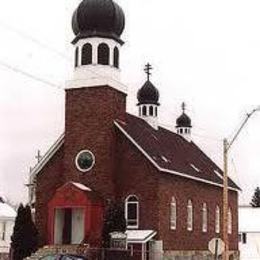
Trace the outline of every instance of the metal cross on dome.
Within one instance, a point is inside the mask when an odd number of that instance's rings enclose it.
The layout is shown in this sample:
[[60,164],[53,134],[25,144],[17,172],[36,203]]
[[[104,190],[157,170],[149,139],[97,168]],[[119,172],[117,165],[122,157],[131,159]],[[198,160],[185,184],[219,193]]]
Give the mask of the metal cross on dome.
[[184,101],[182,104],[182,109],[184,114],[186,110],[186,105]]
[[37,153],[38,154],[34,157],[36,158],[38,163],[40,162],[42,158],[40,150],[38,150]]
[[144,70],[147,75],[147,80],[149,81],[150,80],[151,70],[153,69],[151,65],[152,64],[147,63],[145,66],[145,69]]

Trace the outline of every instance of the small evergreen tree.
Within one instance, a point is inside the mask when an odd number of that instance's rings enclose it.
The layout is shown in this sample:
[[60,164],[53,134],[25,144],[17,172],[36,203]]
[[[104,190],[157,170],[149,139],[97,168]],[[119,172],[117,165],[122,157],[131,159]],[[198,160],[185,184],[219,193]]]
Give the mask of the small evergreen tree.
[[34,223],[32,219],[31,210],[28,204],[25,208],[22,204],[20,204],[15,222],[15,224],[12,237],[11,238],[11,244],[13,260],[21,260],[26,257],[30,256],[31,254],[37,250],[38,240],[38,233]]
[[110,245],[110,233],[115,232],[123,232],[123,234],[126,230],[126,221],[124,213],[124,208],[122,204],[119,204],[114,202],[109,204],[109,206],[105,213],[104,220],[102,236],[103,238],[103,248],[108,248]]
[[258,186],[255,190],[255,191],[250,204],[251,204],[252,207],[260,207],[260,189]]

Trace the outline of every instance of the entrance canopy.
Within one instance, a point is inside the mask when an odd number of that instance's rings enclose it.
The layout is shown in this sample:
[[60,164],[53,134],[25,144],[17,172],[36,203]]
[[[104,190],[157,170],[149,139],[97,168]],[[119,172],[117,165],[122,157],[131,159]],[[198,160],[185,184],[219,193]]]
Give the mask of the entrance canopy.
[[128,230],[126,231],[127,237],[127,242],[132,244],[136,243],[137,244],[144,244],[146,243],[154,237],[157,233],[156,231],[150,230]]
[[48,239],[49,245],[58,244],[78,244],[85,243],[99,245],[101,236],[101,231],[103,216],[103,201],[98,194],[87,187],[84,184],[72,182],[68,182],[57,189],[54,195],[48,204]]

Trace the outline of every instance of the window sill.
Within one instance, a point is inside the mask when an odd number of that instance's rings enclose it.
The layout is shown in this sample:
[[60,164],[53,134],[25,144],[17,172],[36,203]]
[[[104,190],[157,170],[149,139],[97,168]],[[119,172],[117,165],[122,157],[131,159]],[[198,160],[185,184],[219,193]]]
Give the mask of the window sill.
[[136,226],[127,226],[127,229],[138,229],[140,227]]

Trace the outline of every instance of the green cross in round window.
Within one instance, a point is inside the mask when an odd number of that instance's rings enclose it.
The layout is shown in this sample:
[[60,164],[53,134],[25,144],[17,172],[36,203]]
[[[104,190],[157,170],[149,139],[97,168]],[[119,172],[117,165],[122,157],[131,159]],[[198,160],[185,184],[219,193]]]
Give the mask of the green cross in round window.
[[76,160],[75,160],[77,168],[82,172],[86,172],[90,170],[94,165],[95,161],[95,157],[94,157],[93,153],[88,150],[84,150],[80,152],[79,152],[77,156],[76,155]]

